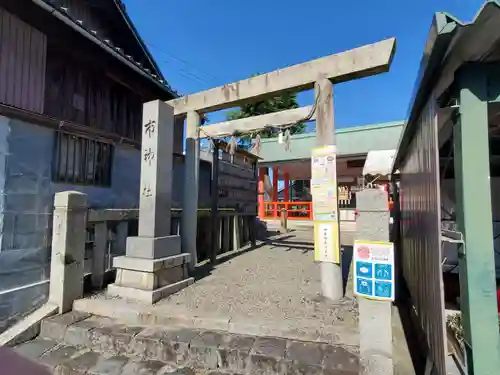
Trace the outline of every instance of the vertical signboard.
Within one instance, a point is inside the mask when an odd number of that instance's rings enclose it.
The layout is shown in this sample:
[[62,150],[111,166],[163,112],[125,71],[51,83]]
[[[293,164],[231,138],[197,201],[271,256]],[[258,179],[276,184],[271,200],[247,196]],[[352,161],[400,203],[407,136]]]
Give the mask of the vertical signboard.
[[388,301],[394,301],[395,296],[394,285],[394,248],[393,243],[387,242],[379,242],[355,241],[353,255],[353,259],[354,293],[358,296],[377,300]]
[[312,197],[315,240],[315,261],[336,263],[340,263],[340,250],[338,212],[337,181],[336,170],[336,146],[326,146],[313,149],[311,160],[311,193]]

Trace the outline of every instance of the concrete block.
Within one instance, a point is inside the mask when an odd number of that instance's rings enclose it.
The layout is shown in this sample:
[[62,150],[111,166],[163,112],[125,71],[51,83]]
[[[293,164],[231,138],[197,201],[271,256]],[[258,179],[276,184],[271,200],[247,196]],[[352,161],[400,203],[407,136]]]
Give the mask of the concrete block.
[[53,339],[62,342],[65,337],[67,328],[71,325],[77,322],[88,318],[90,314],[73,311],[66,314],[56,316],[46,319],[42,322],[40,335],[45,338]]
[[166,364],[159,361],[155,361],[147,360],[149,361],[132,362],[128,362],[123,368],[121,374],[124,375],[138,375],[153,374],[157,374]]
[[180,236],[168,236],[164,237],[159,237],[155,238],[145,237],[127,237],[126,255],[130,257],[152,259],[157,259],[177,255],[181,253],[181,240]]
[[97,361],[95,365],[89,368],[87,373],[90,375],[119,375],[122,373],[122,369],[128,361],[128,358],[123,356],[115,356],[107,358],[100,356]]
[[66,207],[87,209],[87,198],[86,194],[84,194],[78,191],[66,191],[55,194],[54,201],[54,207],[57,208],[61,207],[66,208]]
[[63,340],[66,344],[79,347],[81,346],[88,347],[92,347],[92,337],[91,333],[93,329],[103,326],[99,320],[85,319],[74,323],[67,327],[65,335],[64,340]]
[[117,268],[149,272],[153,272],[161,269],[173,267],[183,264],[188,263],[190,255],[183,253],[185,254],[180,254],[163,258],[155,259],[150,259],[138,258],[127,256],[114,257],[113,261],[113,267]]
[[286,374],[287,369],[282,364],[281,360],[275,358],[269,357],[263,354],[250,354],[249,365],[249,373],[254,374],[261,375],[282,374]]
[[157,284],[155,274],[151,272],[138,271],[122,269],[117,269],[116,277],[115,281],[116,285],[144,290],[153,290],[157,288]]
[[108,285],[107,294],[111,296],[118,296],[123,298],[137,300],[145,303],[152,304],[163,298],[167,297],[167,296],[177,292],[182,289],[188,286],[194,282],[194,278],[189,278],[179,282],[165,286],[155,290],[143,290],[134,288],[126,287],[115,284]]
[[286,341],[285,339],[265,337],[259,337],[255,342],[252,348],[251,354],[264,355],[274,358],[279,359],[283,359],[285,354],[286,346]]
[[80,355],[78,355],[68,361],[56,366],[56,373],[61,374],[86,374],[90,368],[94,367],[97,363],[100,357],[99,353],[91,352],[85,352]]
[[[383,191],[379,189],[365,189],[360,192],[356,194],[356,204],[358,211],[377,212],[385,212],[389,210],[388,205],[388,199],[387,192]],[[380,202],[384,202],[384,205],[380,205]]]
[[189,349],[191,341],[195,339],[201,332],[197,330],[185,328],[181,328],[170,331],[167,336],[167,340],[164,342],[169,344],[173,353],[175,353],[176,363],[179,364],[185,364],[189,362]]
[[298,363],[306,365],[317,366],[321,366],[323,358],[323,344],[310,342],[289,341],[287,349],[285,359]]
[[78,353],[78,351],[76,347],[60,345],[54,349],[42,355],[39,359],[39,361],[50,368],[54,368],[58,365],[70,360],[74,355]]
[[225,369],[235,372],[245,373],[249,368],[250,352],[255,342],[255,337],[228,334],[230,335],[226,335],[226,340],[219,345],[219,367]]
[[219,355],[218,347],[224,342],[224,336],[220,333],[207,331],[202,333],[190,341],[190,361],[195,367],[200,368],[216,369],[222,361]]
[[154,290],[170,284],[178,282],[184,279],[186,275],[185,276],[184,265],[150,272],[132,270],[122,269],[117,269],[116,281],[114,282],[118,285],[145,290]]
[[[280,369],[281,373],[289,375],[324,375],[322,367],[319,365],[308,365],[301,363],[296,363],[292,361],[287,360],[283,360],[280,364]],[[340,373],[344,375],[346,374]]]
[[58,342],[54,340],[39,338],[33,340],[19,345],[15,347],[15,351],[21,355],[32,360],[36,360],[44,354],[52,349],[58,345]]
[[333,371],[343,371],[347,374],[358,374],[360,369],[359,362],[359,356],[350,352],[344,348],[337,346],[325,345],[324,350],[323,364],[325,371],[329,371],[332,375],[336,373]]
[[168,362],[175,361],[176,357],[171,345],[165,343],[167,336],[167,331],[157,327],[151,327],[143,330],[135,336],[131,344],[131,353],[134,358],[159,360]]

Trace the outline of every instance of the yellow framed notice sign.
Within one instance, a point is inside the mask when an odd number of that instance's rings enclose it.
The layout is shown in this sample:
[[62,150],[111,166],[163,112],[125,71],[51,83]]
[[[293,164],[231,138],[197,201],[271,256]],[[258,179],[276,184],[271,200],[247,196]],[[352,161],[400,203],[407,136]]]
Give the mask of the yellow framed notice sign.
[[326,262],[340,264],[339,228],[337,221],[314,221],[314,260],[320,262]]

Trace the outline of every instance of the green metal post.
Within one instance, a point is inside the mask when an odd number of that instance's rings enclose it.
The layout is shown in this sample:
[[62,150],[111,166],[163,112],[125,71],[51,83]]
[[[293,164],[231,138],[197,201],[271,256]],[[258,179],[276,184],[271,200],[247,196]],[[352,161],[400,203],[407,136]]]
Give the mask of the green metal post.
[[491,203],[489,139],[488,128],[487,71],[478,65],[470,65],[462,68],[457,76],[460,98],[460,115],[454,129],[454,155],[457,219],[457,224],[464,237],[464,243],[459,252],[461,302],[462,320],[469,374],[482,375],[498,374],[500,370],[500,342],[497,310]]

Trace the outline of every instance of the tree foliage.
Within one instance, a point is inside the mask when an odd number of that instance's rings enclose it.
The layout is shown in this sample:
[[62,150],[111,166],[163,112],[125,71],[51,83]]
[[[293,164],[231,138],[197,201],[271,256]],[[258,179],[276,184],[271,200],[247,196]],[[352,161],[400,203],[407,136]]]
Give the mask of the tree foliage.
[[[232,120],[244,118],[276,112],[300,107],[297,101],[296,93],[291,92],[285,92],[277,96],[247,104],[242,105],[239,109],[228,112],[227,117],[228,120]],[[258,132],[262,138],[266,138],[277,137],[279,133],[274,129],[267,128]],[[291,134],[299,134],[304,132],[307,124],[299,123],[290,128]],[[244,147],[249,145],[251,141],[251,136],[244,136],[240,137],[240,146]]]

